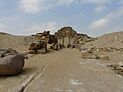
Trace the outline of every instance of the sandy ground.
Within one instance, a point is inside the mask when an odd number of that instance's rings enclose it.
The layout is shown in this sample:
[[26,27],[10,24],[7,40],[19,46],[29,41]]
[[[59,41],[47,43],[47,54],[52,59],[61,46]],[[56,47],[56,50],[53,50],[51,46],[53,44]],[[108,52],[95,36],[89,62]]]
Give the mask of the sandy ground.
[[99,60],[87,60],[81,59],[81,55],[79,51],[75,49],[61,49],[63,50],[51,52],[47,54],[41,55],[41,54],[30,57],[26,62],[26,64],[22,73],[17,76],[0,77],[0,92],[18,92],[18,90],[24,83],[24,82],[28,80],[30,76],[37,72],[32,81],[30,81],[23,91],[20,92],[123,92],[123,77],[119,75],[116,74],[107,67],[106,68],[106,63],[104,63]]

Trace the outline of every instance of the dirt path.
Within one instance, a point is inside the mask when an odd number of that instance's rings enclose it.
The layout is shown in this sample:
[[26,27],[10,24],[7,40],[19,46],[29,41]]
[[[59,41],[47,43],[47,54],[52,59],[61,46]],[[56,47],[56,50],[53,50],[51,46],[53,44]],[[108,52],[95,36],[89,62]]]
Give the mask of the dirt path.
[[[123,77],[120,76],[113,73],[110,69],[106,67],[106,65],[102,63],[98,60],[82,60],[80,56],[80,53],[75,49],[64,49],[62,50],[57,52],[53,52],[43,55],[37,55],[30,58],[29,59],[26,63],[25,70],[23,73],[17,76],[9,77],[1,77],[0,80],[0,92],[14,92],[13,89],[17,92],[18,87],[20,87],[20,85],[24,84],[25,81],[28,80],[31,75],[35,74],[31,81],[26,86],[23,91],[24,92],[123,92]],[[39,71],[38,72],[38,73],[35,72]]]

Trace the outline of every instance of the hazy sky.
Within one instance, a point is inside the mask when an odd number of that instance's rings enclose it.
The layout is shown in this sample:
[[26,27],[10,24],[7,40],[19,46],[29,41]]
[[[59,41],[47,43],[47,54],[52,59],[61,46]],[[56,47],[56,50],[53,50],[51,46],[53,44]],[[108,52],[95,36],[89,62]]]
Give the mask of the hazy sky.
[[41,32],[45,30],[50,30],[52,33],[57,30],[64,26],[72,26],[75,30],[79,32],[88,34],[92,36],[97,36],[110,32],[119,31],[123,31],[123,0],[0,0],[0,31],[6,32],[19,35],[27,35],[32,34],[37,32]]

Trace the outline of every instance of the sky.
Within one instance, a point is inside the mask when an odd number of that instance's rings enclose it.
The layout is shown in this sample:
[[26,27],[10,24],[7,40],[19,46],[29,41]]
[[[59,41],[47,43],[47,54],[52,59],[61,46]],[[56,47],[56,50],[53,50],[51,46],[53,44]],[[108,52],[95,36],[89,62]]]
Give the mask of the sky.
[[38,32],[43,32],[44,30],[49,31],[50,29],[51,33],[53,33],[65,26],[69,26],[73,27],[73,29],[80,33],[89,34],[87,35],[94,36],[99,36],[108,33],[120,31],[123,31],[123,0],[0,0],[0,30],[1,32],[5,32],[17,35],[29,35],[34,34]]

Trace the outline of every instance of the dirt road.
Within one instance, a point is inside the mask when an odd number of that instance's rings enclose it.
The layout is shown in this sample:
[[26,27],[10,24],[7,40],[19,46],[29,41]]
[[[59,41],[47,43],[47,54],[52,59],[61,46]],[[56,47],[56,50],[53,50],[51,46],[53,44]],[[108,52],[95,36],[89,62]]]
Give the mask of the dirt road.
[[123,77],[120,76],[114,73],[103,63],[99,60],[85,60],[81,59],[81,56],[79,52],[75,49],[64,49],[62,50],[57,52],[51,52],[47,54],[43,55],[37,55],[30,58],[26,61],[26,64],[24,70],[20,75],[16,76],[4,77],[0,77],[0,92],[18,92],[18,90],[21,86],[25,84],[25,82],[29,80],[29,82],[24,88],[21,92],[123,92]]

